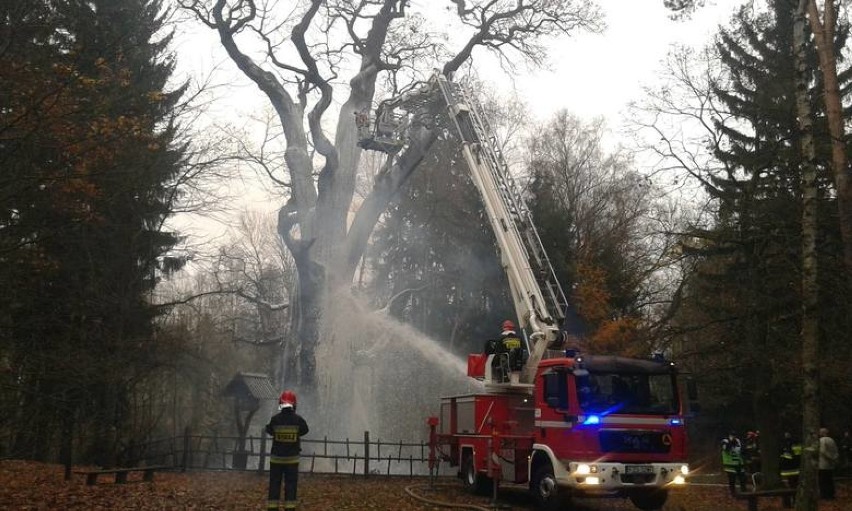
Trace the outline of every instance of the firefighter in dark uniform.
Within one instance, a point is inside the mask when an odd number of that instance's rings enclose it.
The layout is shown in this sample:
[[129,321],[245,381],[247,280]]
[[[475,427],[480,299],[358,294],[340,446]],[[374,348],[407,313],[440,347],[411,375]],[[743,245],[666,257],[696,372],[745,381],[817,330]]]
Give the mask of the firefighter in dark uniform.
[[497,370],[498,377],[500,382],[504,382],[509,380],[509,373],[513,371],[521,371],[524,361],[524,356],[523,343],[516,332],[514,322],[507,320],[501,324],[501,337],[495,344],[495,356],[492,367]]
[[779,467],[782,480],[788,487],[797,487],[801,463],[802,447],[801,443],[795,440],[790,432],[785,432],[782,441]]
[[266,426],[266,432],[273,437],[273,441],[270,462],[270,473],[267,510],[278,510],[281,490],[282,477],[284,482],[284,510],[296,510],[297,488],[300,451],[300,438],[308,433],[309,429],[305,420],[296,413],[297,398],[294,392],[285,389],[279,399],[279,413],[273,416]]
[[760,464],[760,457],[759,432],[755,431],[747,431],[746,438],[742,450],[743,460],[747,474],[751,474],[753,478],[754,475],[759,473],[761,469]]

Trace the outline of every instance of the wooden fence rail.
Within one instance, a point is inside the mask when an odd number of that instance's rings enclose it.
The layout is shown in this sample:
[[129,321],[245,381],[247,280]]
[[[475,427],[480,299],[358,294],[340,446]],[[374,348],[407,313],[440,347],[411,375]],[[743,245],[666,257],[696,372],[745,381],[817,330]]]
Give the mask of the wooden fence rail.
[[[326,436],[319,438],[306,437],[302,439],[301,471],[313,473],[342,473],[361,474],[365,476],[385,474],[428,475],[428,444],[424,441],[416,442],[372,440],[368,431],[364,431],[363,439],[330,439]],[[211,470],[251,470],[262,472],[268,469],[269,448],[272,442],[264,432],[260,437],[250,436],[245,439],[243,450],[238,449],[241,440],[236,436],[194,435],[187,429],[182,437],[169,438],[154,440],[143,446],[138,464],[169,465],[185,470],[200,469]]]

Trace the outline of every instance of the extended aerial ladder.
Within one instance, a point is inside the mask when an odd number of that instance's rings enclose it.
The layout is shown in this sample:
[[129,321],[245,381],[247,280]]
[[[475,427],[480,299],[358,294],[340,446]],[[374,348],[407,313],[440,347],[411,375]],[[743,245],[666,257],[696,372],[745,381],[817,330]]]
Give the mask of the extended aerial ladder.
[[538,365],[548,348],[559,347],[565,335],[561,328],[568,304],[533,222],[531,214],[518,184],[509,171],[498,140],[484,115],[478,101],[462,86],[437,72],[429,81],[413,91],[380,103],[374,123],[365,112],[356,114],[356,122],[359,132],[359,144],[362,148],[380,151],[393,155],[405,145],[406,130],[410,118],[423,115],[422,110],[435,102],[445,105],[451,126],[458,136],[474,183],[481,197],[501,254],[501,262],[507,275],[516,313],[528,338],[529,356],[519,382],[526,385],[532,382]]

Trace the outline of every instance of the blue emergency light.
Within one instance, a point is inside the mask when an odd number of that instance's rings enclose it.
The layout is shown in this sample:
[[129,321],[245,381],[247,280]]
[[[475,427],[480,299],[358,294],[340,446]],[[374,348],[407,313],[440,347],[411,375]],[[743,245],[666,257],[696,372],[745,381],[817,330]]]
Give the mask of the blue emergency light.
[[600,417],[597,415],[591,415],[587,417],[583,423],[585,425],[595,425],[600,424]]

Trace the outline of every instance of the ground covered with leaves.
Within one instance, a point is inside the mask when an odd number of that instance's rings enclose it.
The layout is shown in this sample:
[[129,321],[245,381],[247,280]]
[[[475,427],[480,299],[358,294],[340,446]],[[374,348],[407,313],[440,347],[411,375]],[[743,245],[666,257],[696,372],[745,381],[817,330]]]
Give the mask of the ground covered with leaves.
[[[85,510],[89,511],[124,510],[234,510],[265,509],[266,477],[252,473],[216,472],[161,472],[156,474],[154,482],[140,482],[140,475],[131,475],[128,484],[114,484],[110,475],[93,486],[87,486],[83,475],[74,475],[71,481],[64,481],[62,466],[14,460],[0,461],[0,510]],[[441,478],[431,486],[429,479],[403,477],[302,474],[299,488],[300,511],[388,510],[393,511],[434,511],[451,508],[440,504],[474,504],[487,509],[492,502],[491,498],[468,495],[454,478]],[[693,485],[671,496],[663,511],[746,511],[746,503],[729,498],[723,485]],[[521,488],[505,488],[497,495],[501,510],[517,511],[534,509],[532,501]],[[626,511],[635,509],[629,502],[621,499],[583,499],[576,502],[575,511]],[[846,479],[838,482],[838,500],[831,502],[820,502],[820,511],[842,511],[852,509],[852,484]],[[782,511],[779,498],[760,503],[761,511]]]

